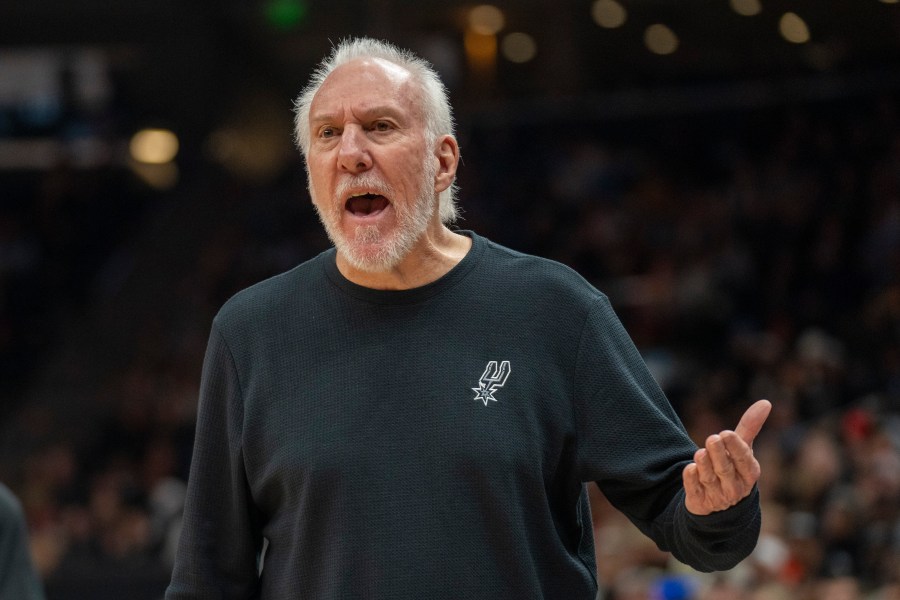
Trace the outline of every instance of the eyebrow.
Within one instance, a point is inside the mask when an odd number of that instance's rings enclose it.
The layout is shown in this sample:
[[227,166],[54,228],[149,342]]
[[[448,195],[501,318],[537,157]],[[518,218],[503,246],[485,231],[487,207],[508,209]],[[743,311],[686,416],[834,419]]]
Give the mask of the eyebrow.
[[[400,119],[404,116],[404,112],[396,108],[386,104],[379,104],[359,111],[362,120],[368,120],[380,115]],[[331,122],[338,119],[338,113],[329,112],[325,113],[314,114],[310,116],[310,123],[316,123]]]

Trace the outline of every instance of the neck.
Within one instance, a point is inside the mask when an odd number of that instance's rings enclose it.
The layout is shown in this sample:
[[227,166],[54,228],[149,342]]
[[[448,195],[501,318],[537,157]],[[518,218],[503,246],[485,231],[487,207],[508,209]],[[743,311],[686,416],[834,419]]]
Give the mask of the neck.
[[472,242],[470,238],[453,232],[441,223],[437,222],[426,229],[413,248],[401,262],[390,270],[379,272],[362,271],[350,265],[339,251],[336,258],[337,266],[342,275],[355,284],[374,289],[389,290],[404,290],[422,286],[437,280],[448,272],[463,259],[471,247]]

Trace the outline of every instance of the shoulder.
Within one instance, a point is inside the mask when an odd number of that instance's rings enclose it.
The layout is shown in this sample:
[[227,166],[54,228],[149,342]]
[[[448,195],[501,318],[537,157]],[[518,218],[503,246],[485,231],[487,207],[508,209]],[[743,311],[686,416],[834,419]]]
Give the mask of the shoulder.
[[327,251],[285,272],[273,276],[239,291],[223,304],[214,319],[215,326],[222,330],[246,327],[253,327],[279,322],[279,317],[297,313],[301,306],[324,281],[322,262],[327,254]]
[[606,301],[606,295],[598,289],[572,268],[557,261],[517,251],[491,241],[486,241],[485,266],[491,278],[514,293],[535,301],[549,300],[555,303],[578,304],[588,309],[598,301]]

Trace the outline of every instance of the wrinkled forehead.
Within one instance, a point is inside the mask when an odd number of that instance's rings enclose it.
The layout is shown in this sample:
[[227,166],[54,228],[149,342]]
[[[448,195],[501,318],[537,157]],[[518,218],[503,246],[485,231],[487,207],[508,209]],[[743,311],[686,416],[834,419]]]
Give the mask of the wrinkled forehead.
[[346,63],[335,68],[329,78],[334,75],[343,70],[352,70],[361,71],[372,77],[378,77],[383,78],[399,86],[412,80],[412,73],[406,68],[388,60],[376,57],[362,57],[351,60]]
[[365,57],[352,60],[335,68],[327,77],[313,98],[310,114],[311,119],[319,112],[333,110],[335,103],[345,104],[387,102],[397,103],[403,109],[419,116],[423,114],[423,95],[411,71],[404,67],[383,59],[371,57]]

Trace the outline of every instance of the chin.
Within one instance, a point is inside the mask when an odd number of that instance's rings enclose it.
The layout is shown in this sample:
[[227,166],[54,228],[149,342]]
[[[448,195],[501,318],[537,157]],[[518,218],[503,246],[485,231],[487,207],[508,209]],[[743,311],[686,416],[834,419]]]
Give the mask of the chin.
[[401,262],[403,257],[399,257],[381,252],[371,252],[343,251],[342,256],[351,266],[360,271],[371,273],[382,273],[391,271]]
[[349,241],[345,240],[341,243],[336,244],[338,250],[349,264],[360,271],[375,273],[386,272],[392,270],[405,258],[409,251],[405,244],[399,243],[394,239],[373,242]]

